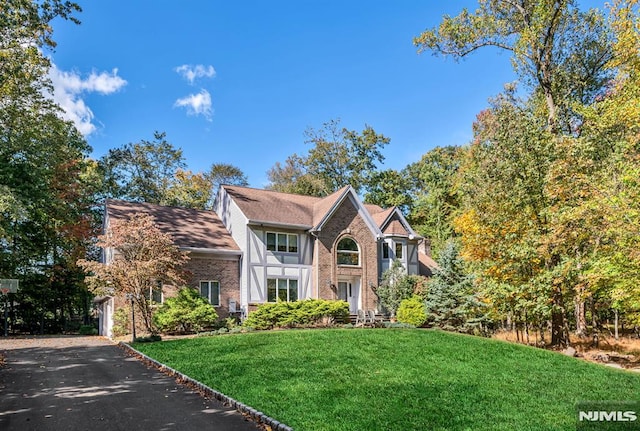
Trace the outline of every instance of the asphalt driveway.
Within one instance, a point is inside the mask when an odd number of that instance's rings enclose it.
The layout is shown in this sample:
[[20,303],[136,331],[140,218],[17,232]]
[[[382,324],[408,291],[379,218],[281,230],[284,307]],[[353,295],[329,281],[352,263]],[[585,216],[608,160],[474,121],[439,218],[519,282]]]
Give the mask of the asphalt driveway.
[[224,406],[218,400],[209,400],[156,370],[146,366],[136,359],[125,355],[123,351],[108,340],[98,337],[43,337],[20,339],[0,339],[0,352],[6,356],[6,365],[0,369],[0,431],[55,430],[66,431],[79,430],[104,431],[119,430],[135,431],[158,430],[209,430],[252,431],[262,429],[235,410]]

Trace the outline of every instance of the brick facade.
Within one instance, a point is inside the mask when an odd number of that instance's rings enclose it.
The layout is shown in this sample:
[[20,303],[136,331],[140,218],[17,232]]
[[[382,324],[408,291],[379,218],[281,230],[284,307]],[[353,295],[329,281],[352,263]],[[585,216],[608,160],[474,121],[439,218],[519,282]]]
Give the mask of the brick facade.
[[216,307],[219,318],[225,318],[229,316],[229,301],[232,300],[236,301],[238,311],[240,306],[240,281],[239,262],[237,258],[224,258],[208,255],[201,255],[191,254],[190,259],[185,266],[185,270],[189,273],[187,285],[194,288],[199,289],[200,281],[218,281],[220,284],[220,306]]
[[[351,200],[346,198],[345,200],[323,227],[318,236],[317,250],[315,266],[317,271],[318,289],[318,297],[324,299],[337,299],[337,292],[336,287],[340,276],[360,278],[361,288],[360,292],[363,309],[376,309],[377,298],[371,286],[378,286],[378,245],[375,237]],[[350,266],[341,266],[337,265],[336,245],[344,237],[352,238],[358,245],[360,250],[360,266],[356,267]]]

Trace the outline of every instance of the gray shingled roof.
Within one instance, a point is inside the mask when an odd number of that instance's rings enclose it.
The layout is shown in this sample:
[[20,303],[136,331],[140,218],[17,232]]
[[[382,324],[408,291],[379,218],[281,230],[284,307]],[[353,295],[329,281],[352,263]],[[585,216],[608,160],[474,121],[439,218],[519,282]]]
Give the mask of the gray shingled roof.
[[216,214],[212,211],[163,206],[145,203],[131,202],[108,199],[106,205],[107,214],[110,219],[123,220],[137,213],[144,213],[152,216],[155,222],[161,231],[171,235],[178,246],[185,248],[195,248],[234,251],[240,250],[235,242]]

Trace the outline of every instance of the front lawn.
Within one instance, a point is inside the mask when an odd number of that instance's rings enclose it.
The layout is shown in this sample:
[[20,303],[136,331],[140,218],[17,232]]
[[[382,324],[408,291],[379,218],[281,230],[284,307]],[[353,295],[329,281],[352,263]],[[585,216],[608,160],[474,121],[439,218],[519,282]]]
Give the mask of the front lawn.
[[334,329],[277,331],[197,338],[133,345],[136,349],[298,430],[560,430],[575,429],[575,402],[582,400],[640,400],[640,375],[588,363],[551,352],[499,341],[436,331],[396,329]]

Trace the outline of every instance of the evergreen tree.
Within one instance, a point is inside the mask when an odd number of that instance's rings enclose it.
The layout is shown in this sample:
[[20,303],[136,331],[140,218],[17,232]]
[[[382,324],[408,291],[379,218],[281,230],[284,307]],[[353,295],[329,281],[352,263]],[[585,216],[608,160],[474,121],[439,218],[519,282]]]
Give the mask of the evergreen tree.
[[455,241],[451,240],[445,244],[439,260],[439,266],[430,282],[425,304],[428,317],[431,324],[445,329],[469,332],[482,327],[485,318],[482,311],[483,305],[473,291],[474,284],[473,276],[467,273],[464,262],[459,255],[459,246]]

